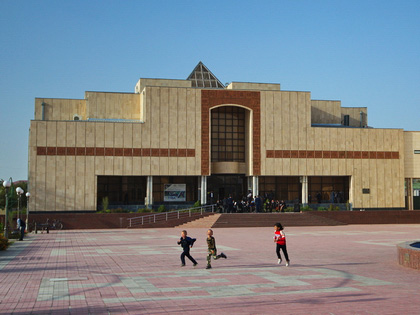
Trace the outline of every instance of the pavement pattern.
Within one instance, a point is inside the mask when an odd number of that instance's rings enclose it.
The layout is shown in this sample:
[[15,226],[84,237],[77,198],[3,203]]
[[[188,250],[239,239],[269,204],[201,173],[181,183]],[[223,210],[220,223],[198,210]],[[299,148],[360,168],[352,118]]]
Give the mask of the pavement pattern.
[[176,243],[182,231],[178,228],[131,230],[120,229],[108,230],[86,230],[52,231],[48,234],[32,234],[22,242],[16,242],[6,251],[0,252],[0,314],[234,314],[376,314],[420,314],[420,271],[398,265],[396,244],[407,241],[420,239],[420,225],[358,225],[327,227],[285,227],[287,244],[291,265],[287,268],[284,263],[278,265],[273,238],[273,228],[234,228],[214,229],[218,253],[223,252],[229,257],[212,262],[213,269],[206,269],[206,228],[188,229],[188,235],[197,239],[190,253],[199,262],[195,268],[187,258],[187,265],[182,268],[180,260],[181,248]]

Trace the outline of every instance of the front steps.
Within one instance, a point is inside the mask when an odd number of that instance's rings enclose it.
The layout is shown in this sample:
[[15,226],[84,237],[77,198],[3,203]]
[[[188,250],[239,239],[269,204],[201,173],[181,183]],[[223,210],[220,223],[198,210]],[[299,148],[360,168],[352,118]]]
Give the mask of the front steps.
[[198,219],[180,226],[183,228],[192,228],[196,227],[199,228],[203,227],[208,228],[221,228],[244,227],[272,227],[275,223],[279,222],[284,226],[325,226],[344,225],[346,224],[330,218],[326,218],[310,214],[311,213],[229,213],[227,214],[217,214],[204,218]]
[[215,214],[207,216],[208,217],[199,218],[189,222],[179,225],[178,227],[183,229],[192,228],[211,228],[214,224],[220,217],[223,214],[219,214],[215,213]]

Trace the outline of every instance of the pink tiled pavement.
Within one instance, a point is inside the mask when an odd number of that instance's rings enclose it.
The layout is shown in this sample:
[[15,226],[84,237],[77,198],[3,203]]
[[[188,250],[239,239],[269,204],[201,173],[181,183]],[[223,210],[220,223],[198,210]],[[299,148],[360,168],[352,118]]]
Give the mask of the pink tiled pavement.
[[187,234],[198,239],[190,253],[199,262],[196,268],[187,260],[187,267],[180,267],[180,247],[176,245],[181,229],[113,230],[71,230],[32,235],[22,242],[16,242],[9,250],[0,252],[0,314],[242,314],[420,314],[420,271],[403,267],[398,264],[396,244],[406,241],[420,239],[420,225],[354,225],[331,227],[286,227],[287,243],[291,263],[290,267],[277,264],[271,228],[247,228],[213,229],[219,252],[225,252],[228,258],[212,261],[212,270],[206,270],[206,228],[189,229]]

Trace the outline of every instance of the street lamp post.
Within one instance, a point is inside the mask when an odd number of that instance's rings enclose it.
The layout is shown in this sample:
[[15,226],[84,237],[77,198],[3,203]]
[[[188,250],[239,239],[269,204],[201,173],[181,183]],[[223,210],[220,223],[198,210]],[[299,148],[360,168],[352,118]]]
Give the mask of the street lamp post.
[[17,219],[21,218],[20,217],[20,206],[21,196],[24,192],[24,191],[21,187],[17,187],[16,190],[16,192],[18,196],[18,202]]
[[31,195],[28,191],[26,194],[27,200],[26,216],[26,231],[29,231],[28,225],[29,221],[28,219],[29,217],[29,200]]
[[9,189],[11,186],[11,182],[12,181],[6,180],[2,182],[5,189],[5,194],[6,198],[5,205],[5,215],[4,232],[4,236],[7,240],[8,238],[8,195]]

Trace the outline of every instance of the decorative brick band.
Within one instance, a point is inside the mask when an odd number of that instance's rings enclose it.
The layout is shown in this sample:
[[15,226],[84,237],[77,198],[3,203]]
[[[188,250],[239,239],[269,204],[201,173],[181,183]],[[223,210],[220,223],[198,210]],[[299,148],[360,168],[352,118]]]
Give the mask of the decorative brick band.
[[145,157],[195,157],[195,149],[185,149],[163,148],[114,148],[92,147],[37,147],[37,155],[58,156],[112,156]]
[[210,174],[210,110],[214,107],[221,105],[239,105],[247,108],[253,111],[252,128],[253,141],[252,150],[253,175],[260,175],[261,171],[261,151],[260,128],[261,123],[260,112],[260,92],[254,91],[243,91],[221,90],[202,90],[201,93],[202,138],[201,161],[201,174],[206,176]]
[[399,159],[399,151],[333,151],[311,150],[266,150],[266,158],[304,158],[345,159]]

